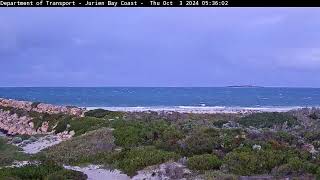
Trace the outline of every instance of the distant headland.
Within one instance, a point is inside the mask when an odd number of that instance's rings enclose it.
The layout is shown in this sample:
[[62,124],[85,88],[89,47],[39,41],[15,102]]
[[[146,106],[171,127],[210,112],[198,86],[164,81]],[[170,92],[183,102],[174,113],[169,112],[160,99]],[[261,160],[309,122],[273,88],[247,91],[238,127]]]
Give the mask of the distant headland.
[[227,86],[225,87],[234,88],[262,88],[263,86],[249,85],[230,85],[232,86]]

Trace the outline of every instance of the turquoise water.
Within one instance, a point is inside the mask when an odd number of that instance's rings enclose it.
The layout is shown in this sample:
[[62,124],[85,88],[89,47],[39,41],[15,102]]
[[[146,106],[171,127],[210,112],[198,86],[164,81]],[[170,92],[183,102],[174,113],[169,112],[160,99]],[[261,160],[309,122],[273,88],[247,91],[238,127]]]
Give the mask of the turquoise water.
[[37,101],[61,105],[73,105],[87,107],[161,107],[184,106],[209,106],[238,107],[288,107],[297,106],[302,107],[309,106],[320,106],[320,88],[230,88],[226,87],[202,88],[166,88],[164,87],[160,88],[128,87],[130,88],[118,87],[93,87],[87,88],[83,87],[69,88],[71,87],[44,88],[22,87],[20,88],[0,88],[0,97],[16,99],[20,100]]

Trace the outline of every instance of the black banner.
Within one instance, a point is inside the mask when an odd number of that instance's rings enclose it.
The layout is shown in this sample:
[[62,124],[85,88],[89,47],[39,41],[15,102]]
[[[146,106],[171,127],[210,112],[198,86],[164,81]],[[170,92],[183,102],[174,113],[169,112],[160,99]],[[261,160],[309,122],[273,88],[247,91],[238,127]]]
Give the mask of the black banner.
[[10,0],[12,1],[4,0],[0,0],[0,7],[320,7],[320,1],[316,0],[305,0],[301,1],[293,0],[282,1],[276,0],[189,0],[139,0],[99,0],[95,1],[79,0],[63,0],[65,1],[58,0],[54,1],[50,0],[38,0],[22,1]]

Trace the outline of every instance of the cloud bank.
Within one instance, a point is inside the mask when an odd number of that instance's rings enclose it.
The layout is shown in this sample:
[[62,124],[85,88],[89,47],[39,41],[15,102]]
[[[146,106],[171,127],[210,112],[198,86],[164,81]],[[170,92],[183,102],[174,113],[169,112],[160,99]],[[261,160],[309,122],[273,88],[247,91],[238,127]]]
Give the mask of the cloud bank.
[[103,8],[51,9],[21,9],[3,9],[0,13],[0,86],[223,86],[235,84],[253,84],[267,86],[320,87],[320,79],[316,76],[320,69],[320,12],[318,8],[171,8],[107,9]]

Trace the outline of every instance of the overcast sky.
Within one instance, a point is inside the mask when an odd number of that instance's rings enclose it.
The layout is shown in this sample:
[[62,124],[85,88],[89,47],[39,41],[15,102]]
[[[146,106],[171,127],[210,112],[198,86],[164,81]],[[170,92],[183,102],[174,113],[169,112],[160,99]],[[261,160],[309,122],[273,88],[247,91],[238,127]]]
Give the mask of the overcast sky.
[[0,86],[220,86],[249,84],[265,86],[320,87],[320,8],[314,8],[90,8],[41,8],[2,8],[0,14]]

